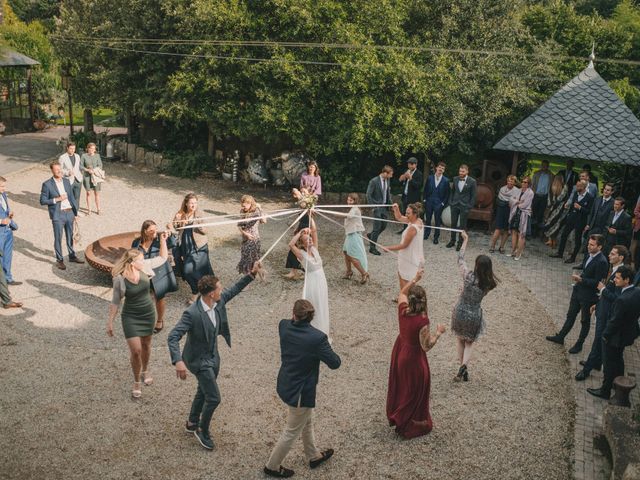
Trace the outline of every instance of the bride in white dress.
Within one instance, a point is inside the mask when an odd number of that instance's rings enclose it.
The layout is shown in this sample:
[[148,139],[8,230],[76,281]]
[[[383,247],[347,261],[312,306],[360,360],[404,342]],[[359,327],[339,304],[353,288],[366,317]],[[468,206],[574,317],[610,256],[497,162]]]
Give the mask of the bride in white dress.
[[410,281],[414,278],[418,270],[424,267],[423,231],[424,227],[421,217],[424,207],[418,202],[407,206],[405,215],[402,215],[397,204],[393,204],[392,208],[396,221],[407,223],[407,227],[403,231],[400,244],[385,247],[381,247],[387,251],[398,251],[398,276],[401,289]]
[[292,239],[289,244],[290,249],[299,261],[305,270],[305,280],[303,292],[303,298],[311,302],[315,310],[314,316],[311,325],[325,333],[328,337],[330,330],[330,322],[328,298],[328,289],[322,261],[319,253],[317,249],[318,242],[317,237],[317,230],[314,218],[310,218],[310,228],[306,228],[299,231]]

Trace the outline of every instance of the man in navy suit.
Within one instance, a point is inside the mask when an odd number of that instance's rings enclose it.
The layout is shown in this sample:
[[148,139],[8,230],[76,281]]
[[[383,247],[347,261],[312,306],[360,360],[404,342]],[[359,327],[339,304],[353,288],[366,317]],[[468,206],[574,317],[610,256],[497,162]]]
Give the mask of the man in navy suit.
[[608,256],[611,267],[608,279],[604,282],[599,283],[597,287],[599,292],[599,299],[595,305],[591,307],[591,312],[595,311],[596,318],[595,331],[592,347],[588,357],[586,361],[579,361],[584,368],[576,374],[575,379],[579,381],[585,380],[589,376],[592,369],[600,371],[602,364],[602,333],[606,327],[613,303],[619,294],[619,290],[615,285],[615,272],[630,258],[630,254],[627,248],[621,245],[616,245],[611,250]]
[[604,248],[605,253],[609,251],[615,244],[624,245],[630,248],[632,233],[632,220],[630,215],[624,211],[625,203],[625,199],[622,197],[617,197],[614,201],[613,210],[609,215],[607,223],[605,247]]
[[[404,214],[408,205],[420,201],[423,181],[423,175],[421,171],[417,169],[417,159],[414,157],[410,157],[407,161],[407,171],[399,176],[399,180],[402,186],[402,213]],[[396,233],[402,234],[407,225],[406,223],[403,228]]]
[[580,249],[582,240],[582,234],[584,229],[587,224],[593,201],[593,197],[587,192],[587,182],[581,179],[576,185],[575,191],[566,203],[564,208],[569,210],[565,220],[565,224],[559,244],[558,251],[549,256],[553,258],[563,258],[564,252],[569,234],[574,230],[574,249],[570,258],[566,259],[564,263],[574,263]]
[[[215,446],[210,434],[210,425],[213,414],[221,401],[217,380],[220,368],[220,358],[217,339],[221,334],[230,348],[231,339],[226,307],[227,303],[240,293],[247,285],[253,281],[260,267],[260,262],[255,262],[250,273],[239,280],[232,286],[223,290],[222,285],[217,277],[207,274],[198,281],[199,296],[193,304],[183,312],[182,316],[168,336],[168,344],[172,363],[175,367],[177,377],[182,380],[186,379],[188,370],[196,376],[198,384],[197,390],[193,400],[190,414],[185,426],[186,431],[194,434],[204,449],[212,450]],[[184,348],[181,354],[179,342],[186,333],[187,338]]]
[[449,195],[449,179],[444,175],[446,164],[441,161],[436,165],[435,173],[429,176],[425,187],[424,196],[425,217],[424,240],[428,239],[430,234],[431,228],[430,228],[432,216],[435,217],[435,226],[437,227],[434,232],[433,244],[439,244],[440,229],[442,222],[442,212],[448,203]]
[[279,328],[281,355],[281,364],[277,381],[277,392],[282,401],[288,405],[288,416],[287,425],[271,454],[264,471],[267,475],[282,478],[292,477],[294,470],[285,468],[281,464],[297,438],[301,433],[306,457],[312,470],[333,456],[334,449],[320,451],[315,445],[313,425],[313,410],[315,406],[316,388],[318,382],[320,362],[324,362],[330,369],[338,369],[341,364],[341,358],[332,350],[326,334],[310,325],[314,314],[314,306],[308,300],[296,300],[293,309],[293,319],[280,321]]
[[561,330],[555,335],[546,337],[547,340],[560,344],[564,344],[564,339],[572,329],[579,312],[581,313],[581,327],[578,339],[573,347],[568,352],[572,354],[579,353],[589,332],[590,326],[591,306],[597,302],[597,285],[607,277],[608,267],[608,261],[602,253],[604,239],[602,235],[593,234],[589,237],[587,249],[588,248],[589,256],[585,258],[582,274],[573,274],[572,279],[574,283],[565,322]]
[[6,190],[6,179],[0,176],[0,249],[2,268],[7,285],[19,285],[23,282],[18,282],[13,279],[11,269],[13,249],[14,239],[13,231],[17,230],[18,226],[13,219],[15,214],[10,210]]
[[69,256],[69,261],[76,263],[84,263],[84,261],[78,258],[73,248],[73,225],[78,213],[78,205],[73,194],[72,187],[68,179],[63,177],[62,168],[57,160],[50,163],[50,168],[53,176],[42,184],[40,199],[40,205],[48,205],[49,216],[52,222],[54,233],[54,246],[57,267],[62,270],[66,269],[62,252],[62,233],[64,230]]
[[629,266],[622,266],[616,271],[615,278],[616,287],[620,289],[620,294],[614,303],[610,319],[603,333],[604,351],[604,377],[601,387],[597,389],[590,388],[586,390],[592,395],[605,399],[609,399],[615,378],[624,375],[625,371],[624,358],[624,349],[633,344],[635,340],[640,334],[640,329],[638,322],[640,315],[640,289],[634,287],[632,283],[634,272]]

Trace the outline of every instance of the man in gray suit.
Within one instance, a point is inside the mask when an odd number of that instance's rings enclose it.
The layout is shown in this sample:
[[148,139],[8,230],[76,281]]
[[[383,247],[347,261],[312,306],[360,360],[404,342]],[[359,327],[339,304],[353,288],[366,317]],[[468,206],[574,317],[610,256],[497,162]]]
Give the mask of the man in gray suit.
[[[459,229],[466,230],[469,211],[476,205],[477,185],[475,180],[467,174],[469,170],[467,165],[463,164],[459,168],[459,175],[454,177],[451,192],[450,202],[451,214],[451,228],[458,228],[458,220],[459,220]],[[446,247],[451,249],[456,243],[456,232],[452,231],[450,240]],[[459,237],[457,242],[456,251],[460,250],[462,243],[462,237]]]
[[[212,415],[222,399],[216,382],[220,367],[220,359],[217,342],[218,335],[222,335],[229,347],[231,346],[230,333],[225,304],[240,293],[254,278],[260,267],[260,262],[255,262],[250,274],[243,277],[233,286],[223,290],[221,283],[215,276],[207,275],[201,278],[198,283],[199,297],[183,314],[180,320],[169,334],[168,341],[172,364],[175,365],[177,377],[183,380],[187,378],[187,369],[196,376],[198,383],[197,391],[193,400],[190,414],[186,426],[187,432],[192,432],[204,448],[211,450],[215,447],[209,432]],[[179,341],[187,333],[184,350],[181,355]]]
[[[373,209],[373,217],[381,219],[389,219],[389,213],[388,207],[393,203],[391,197],[390,181],[393,176],[393,168],[386,164],[379,175],[370,180],[367,188],[366,195],[368,204],[383,205]],[[373,224],[373,228],[371,233],[367,234],[367,238],[373,242],[377,242],[379,236],[385,229],[387,225],[385,221],[375,220]],[[369,252],[374,255],[381,255],[374,243],[370,243]]]

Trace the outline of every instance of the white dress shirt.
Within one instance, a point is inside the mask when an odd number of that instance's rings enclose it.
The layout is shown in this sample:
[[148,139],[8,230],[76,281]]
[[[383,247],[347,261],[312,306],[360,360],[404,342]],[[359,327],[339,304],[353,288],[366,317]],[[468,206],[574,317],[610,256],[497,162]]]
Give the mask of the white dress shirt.
[[4,198],[4,195],[0,194],[0,206],[2,206],[3,210],[7,211],[8,209],[7,203],[6,202]]
[[387,202],[387,186],[386,179],[381,176],[380,176],[383,193],[383,204],[386,204]]
[[460,192],[462,192],[464,187],[466,183],[466,179],[468,177],[465,177],[465,179],[461,180],[458,180],[458,188]]
[[[56,185],[59,195],[61,196],[66,193],[64,186],[63,178],[59,180],[55,178],[54,177],[54,181]],[[72,207],[70,202],[68,198],[65,198],[61,203],[61,208],[62,210],[71,209]]]
[[439,175],[434,175],[434,179],[435,187],[438,188],[439,184],[440,183],[442,179],[442,175],[438,176]]
[[612,224],[616,223],[616,222],[620,216],[622,212],[622,210],[621,210],[618,212],[614,213],[614,218],[613,216]]
[[203,309],[208,316],[212,324],[214,329],[216,328],[216,323],[215,308],[217,304],[215,301],[212,307],[210,307],[206,304],[202,298],[200,298],[201,305]]

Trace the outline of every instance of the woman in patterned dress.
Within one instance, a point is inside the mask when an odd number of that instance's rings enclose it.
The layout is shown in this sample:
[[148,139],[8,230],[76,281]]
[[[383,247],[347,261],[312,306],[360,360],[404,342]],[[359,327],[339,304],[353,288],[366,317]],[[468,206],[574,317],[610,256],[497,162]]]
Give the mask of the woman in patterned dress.
[[464,259],[465,252],[468,241],[468,234],[463,230],[461,234],[463,241],[458,258],[458,264],[463,280],[463,288],[458,301],[453,310],[451,329],[457,338],[457,354],[460,365],[459,370],[454,380],[459,381],[468,381],[468,364],[470,360],[473,344],[484,331],[484,321],[481,306],[481,301],[488,292],[497,286],[497,280],[493,273],[491,259],[486,255],[479,255],[476,259],[473,272],[469,270]]
[[241,214],[248,220],[238,224],[238,229],[242,235],[241,254],[240,260],[237,267],[240,274],[246,275],[250,273],[255,262],[259,260],[261,251],[261,245],[259,233],[259,223],[266,223],[266,219],[250,220],[262,216],[262,212],[260,207],[252,196],[244,194],[241,198]]

